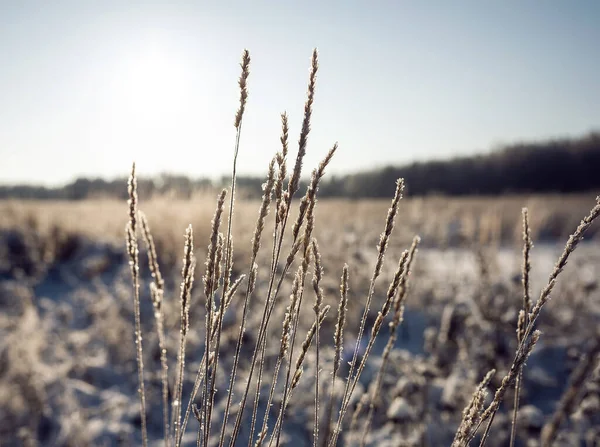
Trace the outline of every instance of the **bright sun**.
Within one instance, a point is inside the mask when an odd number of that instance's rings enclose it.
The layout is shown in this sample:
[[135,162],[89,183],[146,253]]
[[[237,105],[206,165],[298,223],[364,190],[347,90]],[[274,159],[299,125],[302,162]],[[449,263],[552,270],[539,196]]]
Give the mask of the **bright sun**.
[[186,86],[184,65],[162,49],[153,47],[136,54],[126,61],[119,83],[121,87],[119,94],[125,105],[130,111],[140,118],[150,119],[162,116],[179,108],[183,99]]

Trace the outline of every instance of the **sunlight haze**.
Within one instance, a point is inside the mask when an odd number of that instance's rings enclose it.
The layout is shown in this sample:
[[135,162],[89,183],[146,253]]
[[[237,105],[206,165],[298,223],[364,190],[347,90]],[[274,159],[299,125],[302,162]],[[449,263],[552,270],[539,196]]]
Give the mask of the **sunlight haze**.
[[279,148],[280,112],[287,111],[291,119],[290,149],[294,155],[302,116],[311,50],[318,47],[320,64],[312,125],[305,165],[310,169],[337,140],[340,146],[329,172],[342,173],[381,166],[488,151],[500,143],[579,135],[598,128],[600,113],[600,25],[600,3],[595,1],[419,2],[384,1],[372,2],[172,2],[2,1],[0,11],[0,183],[62,184],[80,176],[112,178],[125,175],[134,159],[142,176],[164,172],[214,178],[229,173],[235,136],[233,121],[238,102],[239,59],[243,48],[248,48],[252,57],[248,105],[244,119],[239,162],[240,174],[263,174],[273,153]]

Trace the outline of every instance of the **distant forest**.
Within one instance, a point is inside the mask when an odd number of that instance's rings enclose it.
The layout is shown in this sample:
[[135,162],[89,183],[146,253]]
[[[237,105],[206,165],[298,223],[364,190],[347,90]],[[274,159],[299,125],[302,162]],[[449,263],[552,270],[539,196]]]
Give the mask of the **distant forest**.
[[[455,158],[443,161],[417,162],[402,166],[390,166],[342,176],[327,176],[320,188],[320,197],[374,198],[389,197],[393,192],[396,179],[402,176],[406,181],[406,193],[410,196],[441,195],[463,196],[468,195],[496,195],[512,193],[566,193],[600,191],[600,132],[594,132],[579,138],[569,138],[507,145],[488,154]],[[0,199],[12,198],[16,199],[79,200],[97,197],[111,197],[126,199],[126,178],[111,180],[81,178],[62,187],[54,188],[26,185],[0,186]],[[138,181],[138,192],[144,197],[169,194],[175,197],[190,198],[194,193],[227,185],[229,180],[226,176],[216,182],[206,179],[194,180],[184,176],[165,175],[154,178],[143,178]],[[248,197],[259,197],[264,179],[257,177],[238,177],[238,189]]]

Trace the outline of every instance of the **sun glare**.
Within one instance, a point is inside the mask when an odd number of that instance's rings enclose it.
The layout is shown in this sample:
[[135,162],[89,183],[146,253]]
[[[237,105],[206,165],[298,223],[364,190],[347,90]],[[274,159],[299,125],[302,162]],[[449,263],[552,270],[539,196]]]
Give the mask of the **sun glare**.
[[139,118],[151,119],[163,116],[167,113],[175,111],[181,104],[185,90],[185,68],[182,63],[172,56],[166,51],[160,48],[150,47],[127,60],[119,83],[121,87],[119,94],[126,107]]

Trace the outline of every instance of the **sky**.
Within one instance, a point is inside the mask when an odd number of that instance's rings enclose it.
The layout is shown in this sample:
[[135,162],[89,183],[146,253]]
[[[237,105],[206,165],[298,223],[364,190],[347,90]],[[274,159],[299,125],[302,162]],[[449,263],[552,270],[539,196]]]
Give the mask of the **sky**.
[[58,186],[81,176],[112,178],[126,176],[133,160],[142,176],[170,173],[216,178],[230,172],[235,134],[233,123],[239,96],[237,84],[241,51],[247,47],[252,58],[247,111],[244,118],[238,167],[241,174],[265,174],[271,156],[279,149],[280,113],[286,110],[290,118],[290,152],[295,157],[305,98],[311,52],[317,46],[320,63],[306,166],[314,167],[336,140],[340,147],[328,171],[337,174],[418,160],[441,159],[491,150],[504,143],[580,135],[600,128],[600,2],[595,0],[417,1],[186,1],[0,1],[0,184],[27,183]]

